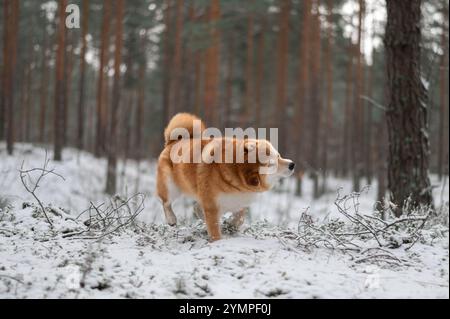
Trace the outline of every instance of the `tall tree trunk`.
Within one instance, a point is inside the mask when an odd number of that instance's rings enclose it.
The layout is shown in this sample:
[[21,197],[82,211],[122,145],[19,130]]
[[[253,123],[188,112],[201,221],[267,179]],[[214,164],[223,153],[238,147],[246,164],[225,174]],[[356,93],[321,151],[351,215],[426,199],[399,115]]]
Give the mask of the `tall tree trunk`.
[[296,124],[298,128],[297,139],[296,143],[297,145],[295,157],[298,162],[297,167],[298,172],[296,176],[297,180],[296,189],[296,196],[302,196],[302,177],[305,170],[305,164],[306,160],[305,153],[306,148],[305,141],[305,112],[307,108],[309,100],[310,79],[309,75],[310,67],[309,69],[311,50],[310,46],[311,38],[312,14],[312,0],[305,0],[303,3],[303,12],[302,21],[303,25],[301,29],[300,40],[300,44],[299,61],[300,59],[298,78],[298,89],[296,117]]
[[211,43],[205,52],[204,89],[204,99],[203,99],[205,114],[205,118],[208,125],[217,126],[218,121],[217,116],[219,85],[220,76],[219,75],[220,51],[220,33],[217,25],[221,16],[220,5],[220,0],[211,0],[209,9],[208,10],[209,34]]
[[313,28],[312,29],[313,39],[312,43],[311,76],[312,83],[311,86],[311,101],[310,105],[311,125],[310,154],[311,176],[313,180],[313,195],[316,199],[320,197],[319,180],[320,144],[320,140],[322,117],[321,76],[320,78],[321,70],[321,44],[320,21],[319,11],[317,9],[317,13],[313,16],[312,23]]
[[57,45],[56,67],[55,86],[55,96],[54,119],[54,161],[62,161],[63,136],[64,112],[64,75],[66,40],[66,29],[65,25],[67,0],[60,0],[58,4],[58,18]]
[[115,42],[114,72],[113,95],[110,112],[111,116],[107,151],[108,153],[107,175],[106,186],[106,193],[112,195],[116,193],[117,149],[116,141],[117,139],[117,129],[118,115],[120,103],[120,79],[121,81],[120,69],[122,58],[123,32],[124,4],[124,0],[117,0],[116,5],[116,19]]
[[67,146],[68,140],[68,123],[70,106],[71,98],[71,89],[72,81],[73,65],[74,51],[73,36],[68,37],[68,35],[66,32],[66,37],[70,45],[66,45],[68,48],[65,53],[66,53],[64,71],[65,69],[64,92],[64,97],[63,102],[64,100],[63,117],[63,146]]
[[43,35],[44,34],[42,55],[41,70],[40,96],[39,134],[39,140],[42,144],[46,141],[45,136],[45,128],[48,98],[48,86],[50,69],[48,65],[49,55],[49,40],[47,26],[45,23]]
[[274,127],[278,127],[279,131],[279,148],[281,152],[286,152],[286,124],[285,126],[287,103],[287,83],[289,40],[289,21],[291,6],[291,0],[281,0],[280,3],[281,11],[279,17],[279,32],[277,40],[277,58],[276,81],[276,101],[273,117],[276,121]]
[[8,88],[8,71],[10,66],[9,61],[9,39],[10,13],[10,1],[3,1],[3,17],[4,21],[3,30],[3,58],[2,81],[2,93],[0,103],[0,140],[3,140],[5,135],[5,125],[6,120],[7,96],[9,95]]
[[[364,154],[365,158],[365,175],[367,179],[368,184],[371,185],[373,177],[373,134],[372,130],[373,126],[373,108],[370,104],[367,109],[367,122],[365,126],[366,128],[366,136],[365,138],[366,150]],[[373,63],[368,70],[369,74],[368,75],[368,83],[367,88],[368,86],[367,94],[369,98],[373,98],[373,85],[374,67]]]
[[7,81],[8,83],[6,93],[6,115],[7,129],[6,133],[7,145],[7,151],[9,155],[12,155],[14,147],[15,132],[14,117],[14,107],[15,87],[17,56],[17,45],[19,22],[19,0],[11,0],[11,20],[9,20],[11,29],[8,26],[8,31],[10,34],[8,37],[8,64],[9,62]]
[[326,96],[326,105],[325,124],[325,128],[323,134],[323,143],[324,151],[323,149],[322,168],[322,193],[326,192],[326,183],[328,171],[328,156],[330,149],[329,134],[332,134],[333,128],[333,81],[333,11],[333,0],[328,0],[327,5],[327,20],[328,24],[327,33],[327,43],[325,55],[326,83],[327,83],[326,87],[327,91]]
[[386,130],[387,132],[386,124],[386,120],[384,115],[377,126],[379,134],[377,141],[376,153],[377,161],[377,178],[378,182],[377,193],[377,200],[376,209],[384,213],[385,207],[385,198],[387,191],[387,154],[387,137]]
[[356,74],[354,102],[354,115],[353,119],[354,123],[353,128],[353,140],[354,146],[352,151],[353,161],[352,159],[353,173],[353,188],[356,192],[360,191],[361,186],[360,183],[363,167],[363,162],[362,157],[364,145],[363,132],[364,128],[363,123],[363,105],[362,101],[363,89],[363,66],[364,62],[363,60],[362,45],[363,23],[365,12],[365,0],[359,0],[358,27],[358,41],[355,49],[356,63]]
[[142,151],[143,147],[142,142],[142,130],[144,118],[145,89],[144,83],[145,79],[145,67],[141,67],[139,71],[139,84],[137,96],[137,109],[135,121],[136,125],[136,142],[135,146],[137,151],[136,155],[138,162],[142,157]]
[[84,145],[85,111],[85,78],[86,68],[87,36],[89,16],[89,0],[83,0],[82,5],[82,20],[81,41],[82,45],[80,57],[80,68],[79,89],[78,118],[77,141],[77,146],[80,150],[84,150]]
[[102,4],[104,5],[103,12],[101,38],[100,59],[99,76],[98,80],[97,97],[96,132],[95,154],[97,157],[101,156],[104,151],[104,139],[105,131],[104,133],[105,123],[104,100],[104,95],[105,67],[107,63],[107,59],[109,48],[109,34],[111,15],[112,6],[112,2],[106,1]]
[[146,52],[146,43],[147,33],[144,33],[144,36],[141,38],[140,45],[141,54],[143,58],[142,64],[139,69],[138,73],[138,77],[139,83],[137,90],[137,109],[135,121],[136,133],[136,140],[135,147],[137,151],[136,155],[138,163],[141,159],[143,154],[143,149],[144,149],[142,140],[143,130],[144,116],[145,92],[146,88],[145,83],[145,74],[147,65]]
[[354,124],[351,118],[353,107],[352,99],[353,89],[353,80],[354,78],[353,73],[354,69],[353,52],[353,45],[351,40],[349,40],[349,45],[347,54],[348,58],[347,72],[346,81],[345,104],[345,114],[343,132],[343,139],[341,159],[342,163],[342,177],[348,177],[351,159],[350,153],[352,148],[351,137],[353,131],[352,128]]
[[394,213],[399,217],[403,212],[403,206],[410,197],[410,205],[417,207],[423,205],[433,205],[433,201],[428,173],[430,150],[428,136],[428,102],[427,91],[421,80],[420,49],[421,37],[421,0],[400,1],[394,0],[386,0],[388,16],[385,39],[389,97],[387,113],[387,122],[390,146],[389,151],[388,182],[391,195],[391,202],[398,206]]
[[170,113],[171,79],[171,75],[172,71],[171,62],[172,52],[171,37],[172,29],[171,25],[172,15],[171,13],[172,9],[172,0],[164,0],[165,6],[163,15],[165,28],[163,36],[163,51],[162,55],[164,70],[162,84],[163,97],[162,101],[163,113],[163,119],[164,125],[169,122],[170,118]]
[[443,166],[448,165],[448,160],[445,159],[448,157],[448,130],[445,129],[448,125],[448,115],[446,111],[448,107],[448,67],[447,63],[448,55],[448,1],[443,1],[442,13],[444,17],[441,28],[441,45],[443,52],[440,61],[440,105],[439,128],[438,163],[438,171],[439,179],[441,180],[446,170]]
[[171,70],[172,74],[171,77],[170,90],[169,113],[170,117],[177,113],[180,106],[180,93],[182,74],[182,57],[183,41],[182,34],[183,30],[184,14],[184,0],[176,0],[175,13],[175,25],[174,44],[173,61],[172,59]]

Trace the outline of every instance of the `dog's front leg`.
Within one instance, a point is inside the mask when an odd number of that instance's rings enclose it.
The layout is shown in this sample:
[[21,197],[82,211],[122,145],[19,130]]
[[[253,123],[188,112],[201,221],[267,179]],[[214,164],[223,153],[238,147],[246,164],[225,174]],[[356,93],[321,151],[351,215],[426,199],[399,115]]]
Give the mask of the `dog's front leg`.
[[220,215],[219,211],[216,206],[209,205],[207,207],[203,206],[204,208],[204,215],[208,233],[211,241],[216,241],[221,239],[220,219]]

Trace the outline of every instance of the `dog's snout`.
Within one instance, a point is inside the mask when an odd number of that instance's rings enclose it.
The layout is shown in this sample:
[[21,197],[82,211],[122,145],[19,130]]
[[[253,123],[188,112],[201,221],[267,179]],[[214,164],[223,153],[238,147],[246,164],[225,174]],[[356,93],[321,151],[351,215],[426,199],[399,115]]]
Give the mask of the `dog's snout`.
[[290,171],[294,170],[295,166],[295,163],[293,162],[292,161],[289,165],[289,170],[292,170]]

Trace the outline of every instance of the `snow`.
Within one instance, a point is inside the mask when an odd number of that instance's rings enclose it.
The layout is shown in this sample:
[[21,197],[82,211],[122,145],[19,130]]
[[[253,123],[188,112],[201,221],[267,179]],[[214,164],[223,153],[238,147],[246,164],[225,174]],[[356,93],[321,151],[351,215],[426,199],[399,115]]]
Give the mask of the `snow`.
[[[76,217],[93,204],[97,206],[111,201],[103,192],[105,181],[106,161],[72,149],[65,149],[62,163],[50,162],[49,166],[66,180],[51,175],[45,176],[36,193],[44,204],[56,210],[60,216],[52,214],[53,228],[36,211],[36,201],[23,189],[18,172],[23,161],[25,169],[42,167],[46,154],[43,148],[26,144],[18,144],[14,156],[7,156],[4,144],[0,144],[0,201],[7,199],[9,207],[0,212],[0,298],[301,298],[449,298],[448,186],[443,187],[433,178],[436,205],[446,202],[447,216],[443,220],[445,224],[426,230],[427,237],[408,250],[399,238],[399,248],[386,250],[402,262],[395,265],[370,261],[358,262],[363,256],[352,256],[339,250],[323,247],[301,248],[285,233],[296,232],[302,212],[308,211],[318,223],[340,217],[334,202],[338,193],[345,194],[351,191],[351,181],[329,178],[328,192],[318,200],[312,200],[312,180],[304,180],[305,195],[300,198],[294,196],[295,180],[289,180],[275,190],[261,195],[251,207],[250,214],[241,230],[237,232],[224,231],[224,240],[209,244],[204,224],[193,217],[191,201],[181,200],[175,206],[175,212],[179,218],[179,224],[175,229],[165,225],[161,205],[154,195],[156,166],[154,162],[146,161],[139,165],[133,161],[118,164],[120,194],[124,199],[141,192],[146,196],[143,210],[138,218],[138,226],[126,228],[114,234],[94,239],[81,236],[63,236],[84,227]],[[373,185],[360,198],[360,211],[372,212],[377,185]],[[373,248],[374,241],[360,242],[367,248]]]

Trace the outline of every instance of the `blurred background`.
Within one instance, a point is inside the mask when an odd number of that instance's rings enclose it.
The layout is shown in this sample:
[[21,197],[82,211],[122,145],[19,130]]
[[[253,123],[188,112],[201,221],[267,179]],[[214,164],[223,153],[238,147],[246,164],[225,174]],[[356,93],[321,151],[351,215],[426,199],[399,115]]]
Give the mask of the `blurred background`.
[[[158,156],[163,144],[162,132],[169,118],[177,112],[192,112],[202,117],[210,127],[279,127],[279,146],[282,153],[299,163],[295,194],[302,195],[302,176],[311,177],[313,197],[318,198],[326,192],[328,178],[350,178],[354,191],[377,180],[379,198],[386,194],[388,138],[384,115],[386,107],[386,73],[383,41],[386,18],[385,1],[379,0],[154,0],[80,1],[0,0],[0,11],[2,43],[0,71],[2,77],[0,111],[0,140],[8,139],[8,151],[13,152],[14,141],[55,145],[55,160],[61,160],[61,150],[66,147],[89,151],[97,157],[108,156],[111,161],[153,159]],[[422,71],[424,83],[429,90],[429,138],[431,146],[430,171],[440,177],[448,173],[448,0],[430,0],[423,3]]]

